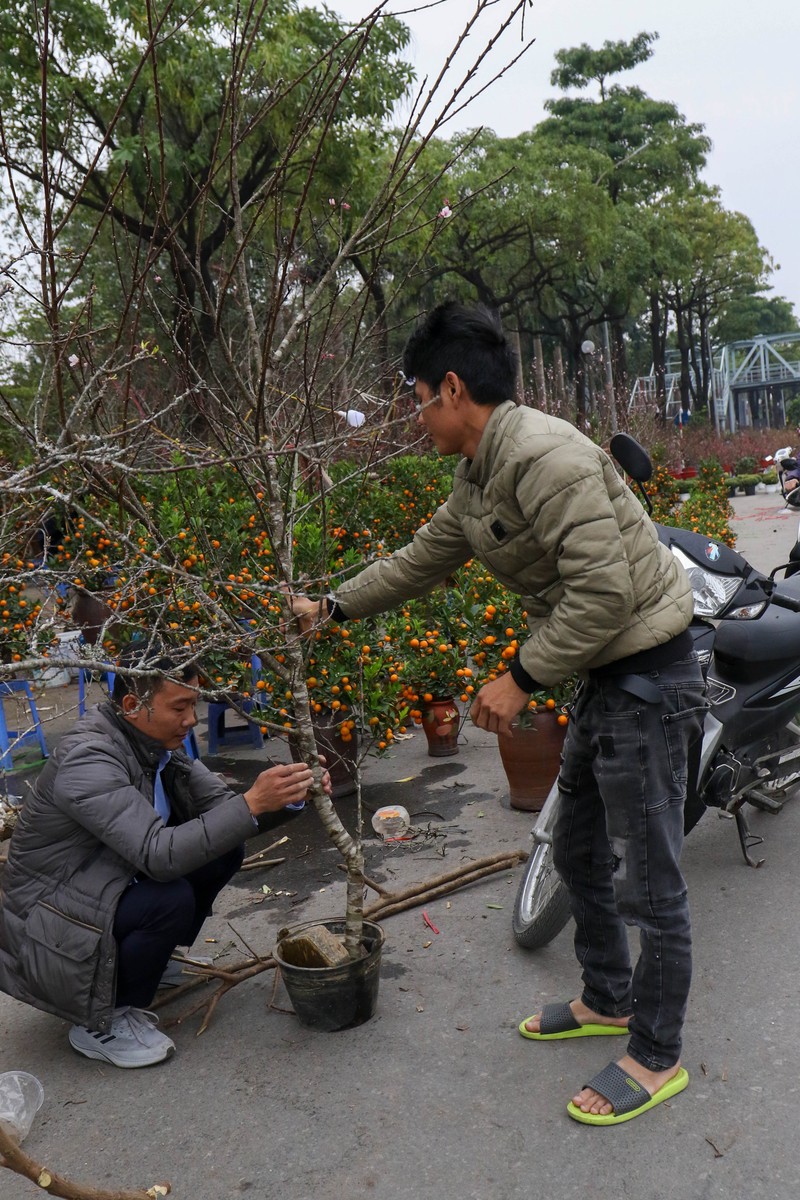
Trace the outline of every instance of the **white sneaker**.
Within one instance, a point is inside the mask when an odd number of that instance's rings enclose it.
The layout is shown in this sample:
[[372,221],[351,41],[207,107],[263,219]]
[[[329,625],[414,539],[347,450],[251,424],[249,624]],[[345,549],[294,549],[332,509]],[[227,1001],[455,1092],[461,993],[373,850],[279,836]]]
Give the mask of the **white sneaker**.
[[71,1028],[68,1036],[71,1046],[79,1053],[89,1058],[105,1061],[122,1068],[137,1068],[162,1062],[175,1052],[175,1046],[172,1040],[156,1028],[158,1018],[152,1012],[130,1007],[122,1007],[114,1010],[110,1029],[105,1032],[94,1031],[82,1026],[76,1025]]
[[159,988],[170,988],[179,986],[188,982],[195,973],[191,971],[190,967],[213,967],[213,958],[206,956],[187,956],[179,958],[171,958],[164,971],[159,982]]

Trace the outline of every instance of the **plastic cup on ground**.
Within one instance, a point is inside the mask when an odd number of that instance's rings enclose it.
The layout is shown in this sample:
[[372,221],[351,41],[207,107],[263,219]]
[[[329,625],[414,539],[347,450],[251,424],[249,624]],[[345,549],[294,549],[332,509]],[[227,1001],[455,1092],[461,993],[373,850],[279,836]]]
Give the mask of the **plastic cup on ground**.
[[11,1071],[0,1074],[0,1128],[18,1144],[22,1142],[29,1132],[36,1114],[41,1107],[44,1099],[44,1091],[41,1083],[36,1077],[26,1071]]
[[392,805],[379,808],[372,816],[371,823],[374,831],[385,840],[407,840],[408,832],[410,825],[410,815],[404,807],[399,805]]

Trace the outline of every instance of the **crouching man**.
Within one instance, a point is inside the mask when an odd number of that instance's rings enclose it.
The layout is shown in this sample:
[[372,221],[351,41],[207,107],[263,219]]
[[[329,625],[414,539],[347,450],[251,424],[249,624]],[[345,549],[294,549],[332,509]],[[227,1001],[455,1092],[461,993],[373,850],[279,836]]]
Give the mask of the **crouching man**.
[[171,659],[140,654],[123,661],[146,674],[116,676],[112,700],[90,710],[60,742],[25,803],[10,842],[0,902],[0,988],[17,999],[71,1021],[69,1042],[79,1054],[130,1069],[165,1061],[176,1049],[148,1010],[173,950],[194,943],[218,893],[241,866],[244,841],[255,832],[258,816],[304,800],[313,781],[306,764],[277,765],[263,771],[244,795],[235,794],[201,763],[189,759],[181,745],[197,719],[198,671],[194,664],[177,668]]

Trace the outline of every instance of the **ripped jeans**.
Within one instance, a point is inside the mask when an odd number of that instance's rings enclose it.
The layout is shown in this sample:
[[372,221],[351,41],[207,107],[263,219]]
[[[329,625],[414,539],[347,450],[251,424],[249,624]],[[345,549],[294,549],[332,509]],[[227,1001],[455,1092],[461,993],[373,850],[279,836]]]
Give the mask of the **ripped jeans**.
[[[627,676],[627,680],[649,695],[647,701],[623,689],[626,678],[592,676],[579,690],[567,737],[559,780],[561,799],[554,837],[554,863],[568,890],[576,926],[575,949],[582,971],[584,1003],[596,1013],[612,1017],[631,1015],[629,1054],[649,1070],[663,1070],[678,1062],[691,975],[691,930],[686,888],[679,863],[683,840],[683,813],[688,775],[688,748],[701,734],[706,707],[704,684],[695,654],[646,675]],[[632,972],[626,925],[639,927],[641,956]]]

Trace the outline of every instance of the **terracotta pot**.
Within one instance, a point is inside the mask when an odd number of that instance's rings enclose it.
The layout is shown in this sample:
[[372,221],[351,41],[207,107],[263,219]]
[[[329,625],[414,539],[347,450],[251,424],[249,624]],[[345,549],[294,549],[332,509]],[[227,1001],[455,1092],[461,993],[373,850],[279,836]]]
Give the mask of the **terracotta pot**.
[[460,721],[460,714],[452,698],[436,698],[424,704],[422,711],[422,725],[428,744],[428,756],[439,757],[451,756],[458,753],[458,733]]
[[[325,757],[332,784],[332,799],[336,801],[356,793],[356,785],[355,774],[359,743],[356,730],[349,742],[344,741],[338,733],[337,728],[341,719],[335,719],[332,713],[319,713],[312,716],[316,743],[319,753]],[[298,762],[301,758],[295,739],[290,735],[289,744],[293,761]]]
[[555,712],[530,714],[523,727],[513,723],[511,734],[498,734],[498,744],[503,765],[508,779],[510,803],[513,808],[525,811],[540,811],[558,773],[567,726],[559,724]]

